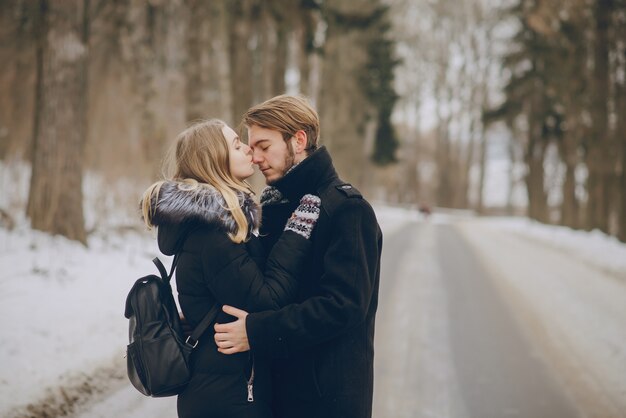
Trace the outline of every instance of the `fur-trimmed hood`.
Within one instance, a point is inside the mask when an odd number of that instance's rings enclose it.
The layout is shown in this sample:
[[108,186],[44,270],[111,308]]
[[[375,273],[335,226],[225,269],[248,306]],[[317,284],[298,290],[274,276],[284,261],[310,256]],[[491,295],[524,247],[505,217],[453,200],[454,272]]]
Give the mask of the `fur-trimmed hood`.
[[[227,205],[221,193],[211,186],[201,184],[192,188],[190,184],[174,181],[167,181],[162,184],[157,199],[153,198],[151,203],[152,217],[152,223],[158,227],[158,235],[159,247],[164,254],[174,254],[189,230],[198,224],[216,225],[231,233],[236,232],[236,223],[230,212],[226,209]],[[240,205],[248,222],[250,232],[259,228],[260,221],[260,207],[253,199],[251,195],[241,192],[237,192],[239,199]]]

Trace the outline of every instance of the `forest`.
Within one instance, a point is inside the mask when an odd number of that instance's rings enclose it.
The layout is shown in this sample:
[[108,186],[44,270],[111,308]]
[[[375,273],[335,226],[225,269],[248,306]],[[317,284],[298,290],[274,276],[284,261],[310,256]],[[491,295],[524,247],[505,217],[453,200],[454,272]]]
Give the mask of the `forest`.
[[[596,229],[626,241],[626,0],[6,0],[0,1],[0,173],[5,196],[0,202],[0,224],[7,226],[24,216],[34,228],[83,242],[97,227],[138,225],[137,201],[143,189],[159,177],[162,158],[178,132],[194,120],[217,117],[237,128],[243,113],[252,105],[281,93],[307,95],[321,115],[321,144],[327,146],[343,179],[356,185],[368,198],[379,203],[471,210],[479,214],[511,214],[527,216],[538,221],[588,230]],[[496,205],[488,199],[494,175],[503,186],[504,200]],[[21,194],[11,185],[26,182],[27,193]],[[263,188],[262,176],[252,179],[256,190]],[[493,171],[495,163],[504,163],[504,170]]]

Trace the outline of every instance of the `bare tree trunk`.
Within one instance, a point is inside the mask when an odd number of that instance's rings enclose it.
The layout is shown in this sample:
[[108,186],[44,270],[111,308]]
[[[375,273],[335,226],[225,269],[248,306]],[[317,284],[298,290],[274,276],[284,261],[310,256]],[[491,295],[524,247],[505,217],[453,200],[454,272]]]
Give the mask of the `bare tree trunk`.
[[253,8],[255,4],[253,0],[233,0],[228,2],[228,10],[230,33],[230,51],[229,55],[230,59],[232,96],[232,116],[236,126],[244,114],[252,104],[253,100],[252,67],[253,69],[252,54],[249,46],[252,34],[252,30]]
[[275,24],[275,44],[273,51],[274,61],[272,65],[273,69],[269,75],[271,77],[270,90],[270,95],[272,96],[285,93],[285,78],[287,67],[288,43],[288,36],[290,29],[290,22],[298,18],[294,6],[294,2],[284,3],[280,2],[272,7],[272,17]]
[[209,70],[212,68],[209,56],[211,38],[210,32],[213,22],[208,25],[203,24],[211,18],[211,7],[210,2],[191,0],[187,2],[189,8],[188,25],[186,35],[186,45],[187,49],[185,70],[186,76],[186,118],[188,122],[205,117],[211,113],[207,108],[207,99],[210,80],[216,79],[216,73]]
[[[620,202],[620,207],[618,219],[618,227],[617,236],[620,241],[626,242],[626,137],[623,132],[626,132],[626,80],[622,79],[616,84],[616,105],[617,125],[615,129],[616,140],[621,151],[621,173],[618,182],[618,191],[617,198]],[[619,69],[624,73],[626,70],[626,23],[622,18],[619,22],[616,32],[616,44],[619,45],[617,52]]]
[[418,142],[416,138],[412,143],[406,145],[405,147],[407,155],[407,159],[403,163],[403,169],[400,173],[403,181],[401,188],[400,195],[402,202],[406,203],[415,204],[419,203],[420,193],[420,183],[418,154],[417,150],[418,146]]
[[[562,225],[568,226],[574,228],[578,228],[579,214],[579,205],[575,191],[576,187],[575,172],[578,161],[576,149],[577,138],[565,138],[559,142],[559,148],[561,156],[566,168],[565,179],[563,186],[563,200],[561,204],[561,217],[560,221]],[[573,131],[571,135],[576,135]]]
[[[528,126],[527,135],[528,135],[525,153],[525,161],[527,168],[526,181],[528,196],[528,216],[540,222],[549,223],[549,217],[546,189],[545,188],[544,162],[547,145],[544,129],[544,120],[546,111],[544,94],[545,82],[537,77],[533,82],[533,88],[532,95],[525,104]],[[534,62],[537,67],[541,68],[545,65],[540,58]]]
[[416,125],[412,127],[405,137],[409,136],[412,140],[405,139],[402,144],[404,151],[400,154],[405,157],[401,160],[402,168],[399,172],[401,185],[401,191],[400,195],[404,197],[404,203],[419,204],[421,198],[419,165],[420,163],[420,139],[419,116],[420,103],[417,99],[411,106],[407,106],[407,113],[410,112],[416,115]]
[[[461,89],[466,89],[470,91],[469,96],[456,118],[461,128],[460,132],[467,130],[469,137],[465,147],[460,141],[458,145],[459,153],[459,174],[457,180],[457,189],[455,193],[455,207],[460,208],[469,208],[469,200],[470,172],[473,164],[475,151],[475,143],[478,127],[481,121],[482,111],[477,111],[477,109],[483,110],[486,91],[485,83],[483,79],[483,67],[476,76],[468,66],[468,62],[477,62],[480,54],[476,37],[473,33],[465,43],[464,60],[463,66],[461,71]],[[468,18],[475,24],[476,22],[472,19],[474,10],[470,8],[472,16]]]
[[480,133],[479,148],[479,170],[478,193],[478,198],[477,205],[476,209],[479,214],[484,214],[485,210],[484,203],[484,188],[486,173],[487,155],[487,143],[485,126],[483,125]]
[[452,207],[452,179],[453,177],[451,172],[452,168],[451,147],[449,136],[449,121],[447,117],[443,120],[440,120],[440,125],[438,129],[437,150],[437,164],[438,176],[437,201],[437,205],[445,207]]
[[531,140],[526,155],[526,163],[528,167],[528,172],[526,176],[526,182],[528,194],[529,206],[529,217],[543,223],[549,223],[549,218],[548,214],[547,199],[544,184],[544,171],[545,145],[543,141]]
[[286,26],[286,22],[282,20],[279,20],[277,30],[277,43],[275,51],[275,62],[272,80],[272,96],[285,93],[285,78],[287,66],[288,38],[288,32]]
[[[514,212],[513,199],[514,190],[516,186],[517,180],[515,172],[516,165],[518,162],[518,154],[516,151],[517,142],[516,141],[519,134],[517,128],[513,127],[512,132],[512,136],[509,142],[507,147],[509,159],[510,164],[508,172],[508,187],[506,205],[506,213],[512,216]],[[509,122],[509,126],[513,126],[513,124]]]
[[166,139],[164,133],[159,127],[159,121],[157,105],[157,82],[162,62],[159,58],[158,49],[160,47],[159,30],[162,14],[162,6],[158,4],[145,3],[132,3],[138,15],[134,23],[142,25],[135,29],[139,34],[139,45],[137,45],[138,83],[138,89],[140,93],[141,121],[140,127],[141,133],[141,149],[144,151],[142,157],[151,169],[151,178],[157,177],[159,173],[159,168],[157,164],[149,165],[150,161],[157,162],[161,155],[161,145]]
[[297,60],[300,77],[299,81],[300,85],[299,89],[301,93],[308,96],[311,95],[311,87],[310,83],[312,60],[315,53],[314,46],[314,35],[317,23],[313,10],[308,9],[300,10],[299,17],[299,24],[295,27],[294,32],[298,46],[297,51]]
[[0,69],[0,101],[0,160],[13,155],[27,159],[31,157],[33,130],[34,97],[36,69],[36,48],[34,36],[34,18],[37,14],[39,4],[33,1],[29,2],[14,0],[0,1],[0,60]]
[[186,121],[210,118],[220,118],[230,124],[235,123],[232,119],[231,88],[229,77],[230,63],[228,57],[228,35],[225,0],[210,2],[202,0],[187,1],[187,15],[188,21],[186,35],[186,63],[185,68],[187,109],[186,110]]
[[260,84],[256,90],[258,91],[258,97],[253,100],[258,101],[263,101],[275,95],[273,86],[275,61],[276,61],[275,52],[277,41],[277,22],[272,14],[268,2],[261,7],[258,25],[258,32],[259,46],[255,52],[255,54],[260,62],[260,68],[255,75]]
[[595,30],[592,104],[591,113],[593,121],[592,137],[587,160],[589,175],[588,189],[589,193],[587,228],[598,228],[602,231],[609,232],[609,210],[608,199],[610,176],[612,165],[607,158],[612,159],[610,155],[604,149],[608,142],[608,102],[607,93],[609,89],[609,42],[608,29],[613,0],[600,0],[596,2],[594,12],[596,25]]
[[350,2],[344,2],[340,0],[333,0],[324,2],[325,14],[328,25],[324,53],[321,94],[319,109],[322,122],[322,143],[328,146],[339,173],[345,180],[351,182],[361,188],[365,188],[365,172],[370,165],[368,158],[375,130],[370,129],[369,122],[377,119],[373,108],[369,103],[359,82],[359,73],[365,67],[367,60],[367,43],[369,34],[366,27],[353,23],[367,18],[378,5],[376,0],[361,0]]
[[[622,173],[620,179],[620,189],[621,205],[620,210],[618,228],[617,233],[617,237],[621,242],[626,242],[626,141],[622,140],[621,146],[622,152]],[[626,115],[621,115],[622,118],[626,117]],[[623,110],[625,108],[622,108],[622,113],[624,113]],[[626,125],[626,123],[622,123],[622,125]],[[618,132],[624,132],[623,130]]]
[[445,207],[453,207],[453,180],[455,177],[452,171],[454,170],[453,166],[452,147],[450,137],[450,129],[452,117],[449,107],[449,102],[451,95],[450,91],[451,87],[446,84],[445,74],[443,70],[438,78],[438,96],[437,111],[439,124],[437,130],[438,135],[436,145],[438,182],[437,191],[437,205]]
[[287,64],[288,42],[289,25],[290,19],[295,19],[296,16],[289,15],[294,12],[282,4],[274,2],[266,2],[262,4],[260,14],[259,36],[261,48],[256,52],[260,57],[262,72],[260,75],[261,81],[260,96],[260,100],[265,100],[276,95],[285,93],[285,75]]
[[460,190],[459,208],[470,208],[469,200],[470,176],[471,169],[474,161],[476,136],[477,136],[477,127],[478,121],[473,118],[469,125],[470,138],[468,143],[462,170]]
[[218,116],[234,127],[240,123],[240,116],[237,119],[233,113],[234,108],[233,97],[233,87],[234,81],[231,76],[230,44],[231,40],[229,35],[230,31],[228,15],[228,5],[230,0],[221,0],[217,2],[216,9],[217,12],[215,29],[213,37],[215,67],[217,70],[217,78],[219,98],[215,100],[219,102],[219,109]]
[[28,212],[33,228],[62,235],[86,244],[83,210],[82,176],[86,130],[86,88],[88,45],[87,11],[89,6],[86,0],[78,0],[57,2],[41,0],[38,55],[38,80],[33,162],[33,169],[29,197]]

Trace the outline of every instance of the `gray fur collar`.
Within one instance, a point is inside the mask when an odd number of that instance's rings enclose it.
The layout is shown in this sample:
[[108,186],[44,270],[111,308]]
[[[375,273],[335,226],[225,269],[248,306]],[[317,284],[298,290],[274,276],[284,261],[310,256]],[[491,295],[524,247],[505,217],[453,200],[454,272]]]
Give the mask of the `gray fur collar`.
[[[203,183],[192,189],[185,183],[173,181],[165,181],[161,187],[158,198],[158,205],[155,200],[151,201],[153,214],[152,221],[154,225],[173,224],[180,224],[190,222],[196,222],[208,224],[217,224],[222,227],[228,232],[236,233],[236,222],[226,207],[225,201],[221,194],[213,187]],[[260,210],[258,205],[249,194],[238,192],[239,202],[248,221],[250,232],[259,228],[260,220]]]

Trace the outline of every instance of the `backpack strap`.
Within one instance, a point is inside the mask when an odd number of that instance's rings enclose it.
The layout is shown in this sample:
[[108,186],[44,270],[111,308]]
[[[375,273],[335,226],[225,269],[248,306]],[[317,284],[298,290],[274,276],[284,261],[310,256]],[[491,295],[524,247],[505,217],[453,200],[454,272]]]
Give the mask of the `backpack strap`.
[[220,310],[220,306],[216,304],[211,309],[193,331],[191,335],[186,338],[185,343],[189,345],[193,348],[197,346],[199,338],[216,318]]
[[169,283],[173,276],[175,268],[176,268],[180,253],[176,253],[174,256],[169,275],[167,277],[167,282]]
[[[185,343],[189,345],[194,349],[197,345],[200,337],[217,317],[220,309],[220,306],[216,304],[211,309],[194,329],[191,335],[186,338]],[[175,254],[169,274],[158,257],[156,257],[152,260],[158,269],[164,282],[168,284],[173,276],[179,257],[179,253]]]
[[179,258],[179,252],[174,257],[169,274],[162,263],[158,257],[155,257],[152,261],[156,266],[160,273],[162,279],[167,285],[171,281]]

